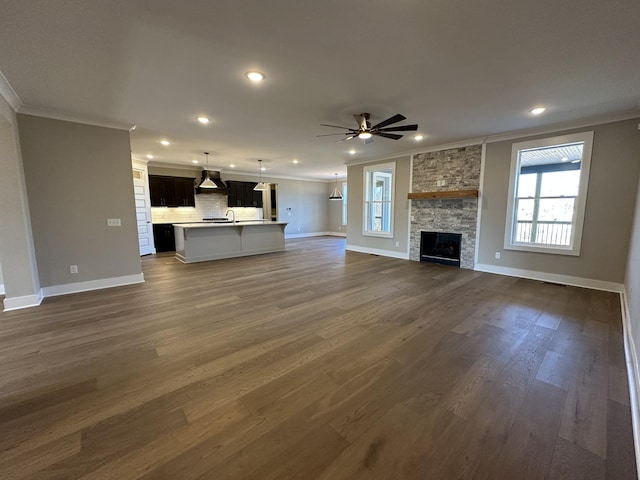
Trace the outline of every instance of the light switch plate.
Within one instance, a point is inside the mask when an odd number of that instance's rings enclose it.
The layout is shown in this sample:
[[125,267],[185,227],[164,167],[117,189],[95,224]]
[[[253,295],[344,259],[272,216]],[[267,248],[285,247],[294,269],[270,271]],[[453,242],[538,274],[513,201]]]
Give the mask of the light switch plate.
[[119,218],[108,218],[107,221],[107,226],[112,227],[120,227],[121,225],[121,219]]

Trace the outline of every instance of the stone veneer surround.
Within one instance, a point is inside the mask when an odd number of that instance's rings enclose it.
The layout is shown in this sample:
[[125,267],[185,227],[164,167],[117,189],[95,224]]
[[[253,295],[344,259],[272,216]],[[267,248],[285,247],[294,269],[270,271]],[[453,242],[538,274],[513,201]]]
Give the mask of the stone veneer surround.
[[[462,234],[461,257],[461,268],[474,269],[478,205],[478,198],[465,198],[463,199],[423,199],[411,201],[411,214],[412,218],[410,230],[410,259],[419,261],[420,243],[420,231],[426,231],[457,233]],[[412,192],[463,190],[468,189],[479,189],[482,145],[476,145],[459,148],[418,154],[413,156]]]

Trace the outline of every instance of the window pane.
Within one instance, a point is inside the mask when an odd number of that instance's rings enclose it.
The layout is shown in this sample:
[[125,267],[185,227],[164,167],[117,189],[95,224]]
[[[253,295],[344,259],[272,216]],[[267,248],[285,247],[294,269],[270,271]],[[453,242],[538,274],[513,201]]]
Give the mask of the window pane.
[[559,196],[577,196],[579,190],[580,170],[572,170],[568,171],[548,172],[542,173],[541,190],[540,194],[542,197]]
[[536,174],[520,174],[518,180],[518,189],[517,196],[521,198],[524,197],[533,197],[535,196],[537,176]]
[[570,245],[572,228],[572,225],[567,223],[538,223],[536,231],[536,244],[564,246]]
[[365,167],[365,218],[364,233],[369,233],[378,234],[382,236],[391,236],[393,223],[392,213],[393,207],[392,203],[393,195],[393,177],[394,167],[389,167],[389,163],[376,168],[372,167]]
[[539,204],[538,219],[540,221],[550,221],[571,222],[573,218],[573,213],[575,198],[563,198],[559,199],[541,199]]
[[517,220],[527,220],[529,221],[533,219],[534,208],[535,204],[535,199],[517,199],[518,204],[517,209]]

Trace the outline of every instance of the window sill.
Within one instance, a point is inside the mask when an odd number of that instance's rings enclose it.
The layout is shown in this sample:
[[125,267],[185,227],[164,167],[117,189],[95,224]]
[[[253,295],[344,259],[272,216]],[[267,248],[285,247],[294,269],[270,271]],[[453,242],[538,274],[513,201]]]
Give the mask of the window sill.
[[539,245],[519,244],[504,244],[504,249],[507,250],[520,251],[538,253],[551,254],[555,255],[576,256],[580,256],[580,252],[579,248],[570,248],[554,247],[550,246],[548,247]]

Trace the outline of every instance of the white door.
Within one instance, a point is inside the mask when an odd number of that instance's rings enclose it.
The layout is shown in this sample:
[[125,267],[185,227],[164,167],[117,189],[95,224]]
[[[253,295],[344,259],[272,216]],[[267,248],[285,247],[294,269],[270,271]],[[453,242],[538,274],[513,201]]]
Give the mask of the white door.
[[149,196],[146,165],[142,166],[138,166],[134,164],[133,169],[134,194],[136,211],[140,255],[156,254],[153,236],[153,232],[151,220],[150,198]]

